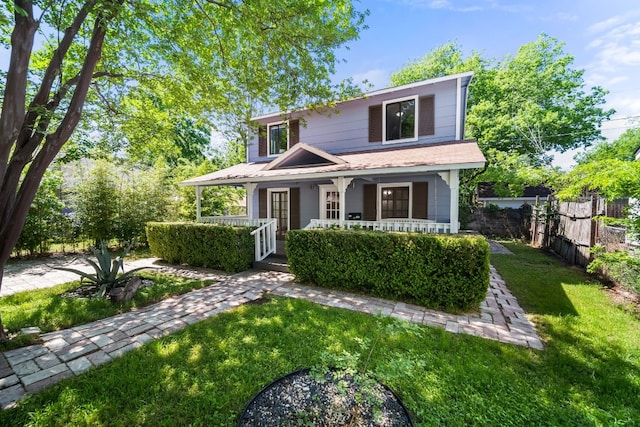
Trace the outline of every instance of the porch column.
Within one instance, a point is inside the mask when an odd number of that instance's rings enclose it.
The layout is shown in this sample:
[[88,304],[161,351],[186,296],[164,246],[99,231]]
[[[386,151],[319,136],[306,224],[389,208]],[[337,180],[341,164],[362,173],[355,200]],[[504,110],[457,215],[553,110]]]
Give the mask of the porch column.
[[352,181],[354,179],[352,178],[339,177],[331,180],[333,184],[337,187],[339,194],[339,224],[341,227],[344,225],[346,208],[346,190]]
[[459,215],[459,170],[451,170],[450,173],[449,185],[451,193],[450,210],[450,234],[457,234],[459,230],[458,231]]
[[246,214],[248,218],[253,218],[253,198],[254,192],[258,184],[254,183],[245,183],[244,185],[246,192]]
[[200,186],[196,186],[196,221],[199,222],[201,221],[201,199],[202,187]]

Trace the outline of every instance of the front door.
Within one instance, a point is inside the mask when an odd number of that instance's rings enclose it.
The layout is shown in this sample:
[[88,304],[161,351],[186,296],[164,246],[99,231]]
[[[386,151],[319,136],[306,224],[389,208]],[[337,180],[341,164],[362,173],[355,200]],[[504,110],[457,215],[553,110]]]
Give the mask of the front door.
[[339,195],[336,185],[320,185],[320,219],[327,220],[339,220],[340,216]]
[[283,240],[286,232],[289,228],[289,190],[269,190],[269,217],[276,219],[276,223],[277,227],[276,232],[276,239]]

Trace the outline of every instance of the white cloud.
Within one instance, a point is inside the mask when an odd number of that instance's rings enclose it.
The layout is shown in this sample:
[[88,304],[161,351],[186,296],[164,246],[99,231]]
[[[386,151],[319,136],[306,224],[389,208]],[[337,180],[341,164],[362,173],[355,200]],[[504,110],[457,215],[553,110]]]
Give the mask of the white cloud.
[[373,86],[372,90],[377,89],[382,89],[388,87],[390,83],[390,75],[388,70],[382,69],[372,69],[365,72],[356,74],[353,77],[354,83],[359,84],[365,80]]
[[402,0],[403,3],[411,7],[453,11],[462,13],[475,12],[486,10],[499,10],[514,13],[518,13],[531,10],[531,6],[524,6],[516,4],[505,3],[495,0]]
[[591,33],[595,33],[605,31],[613,27],[623,20],[622,16],[615,16],[602,21],[598,22],[588,27],[587,31]]

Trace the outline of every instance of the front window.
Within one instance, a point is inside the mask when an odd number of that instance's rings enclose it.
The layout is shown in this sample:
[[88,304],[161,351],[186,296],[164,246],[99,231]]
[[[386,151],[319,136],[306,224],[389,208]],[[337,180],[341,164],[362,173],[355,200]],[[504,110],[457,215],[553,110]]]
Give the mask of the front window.
[[384,109],[385,141],[397,141],[417,138],[416,103],[416,97],[406,99],[394,100],[384,103]]
[[410,188],[407,186],[400,186],[396,187],[381,187],[381,219],[394,218],[409,218],[409,212]]
[[269,156],[279,155],[285,152],[288,148],[288,136],[287,127],[286,123],[279,123],[279,124],[268,125],[268,135],[269,139],[268,143],[269,149]]

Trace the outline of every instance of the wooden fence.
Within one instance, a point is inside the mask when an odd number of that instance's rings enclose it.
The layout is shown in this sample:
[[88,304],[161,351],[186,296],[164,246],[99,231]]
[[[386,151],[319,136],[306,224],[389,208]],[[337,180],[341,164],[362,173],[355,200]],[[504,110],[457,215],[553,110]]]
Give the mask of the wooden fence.
[[590,249],[597,244],[603,244],[609,249],[619,248],[617,246],[624,245],[624,229],[607,226],[601,221],[597,220],[597,216],[615,216],[623,214],[625,201],[610,203],[596,195],[584,200],[571,202],[560,202],[550,196],[544,201],[537,200],[532,213],[531,226],[531,243],[536,246],[552,249],[557,254],[568,262],[575,265],[586,266],[592,258]]

